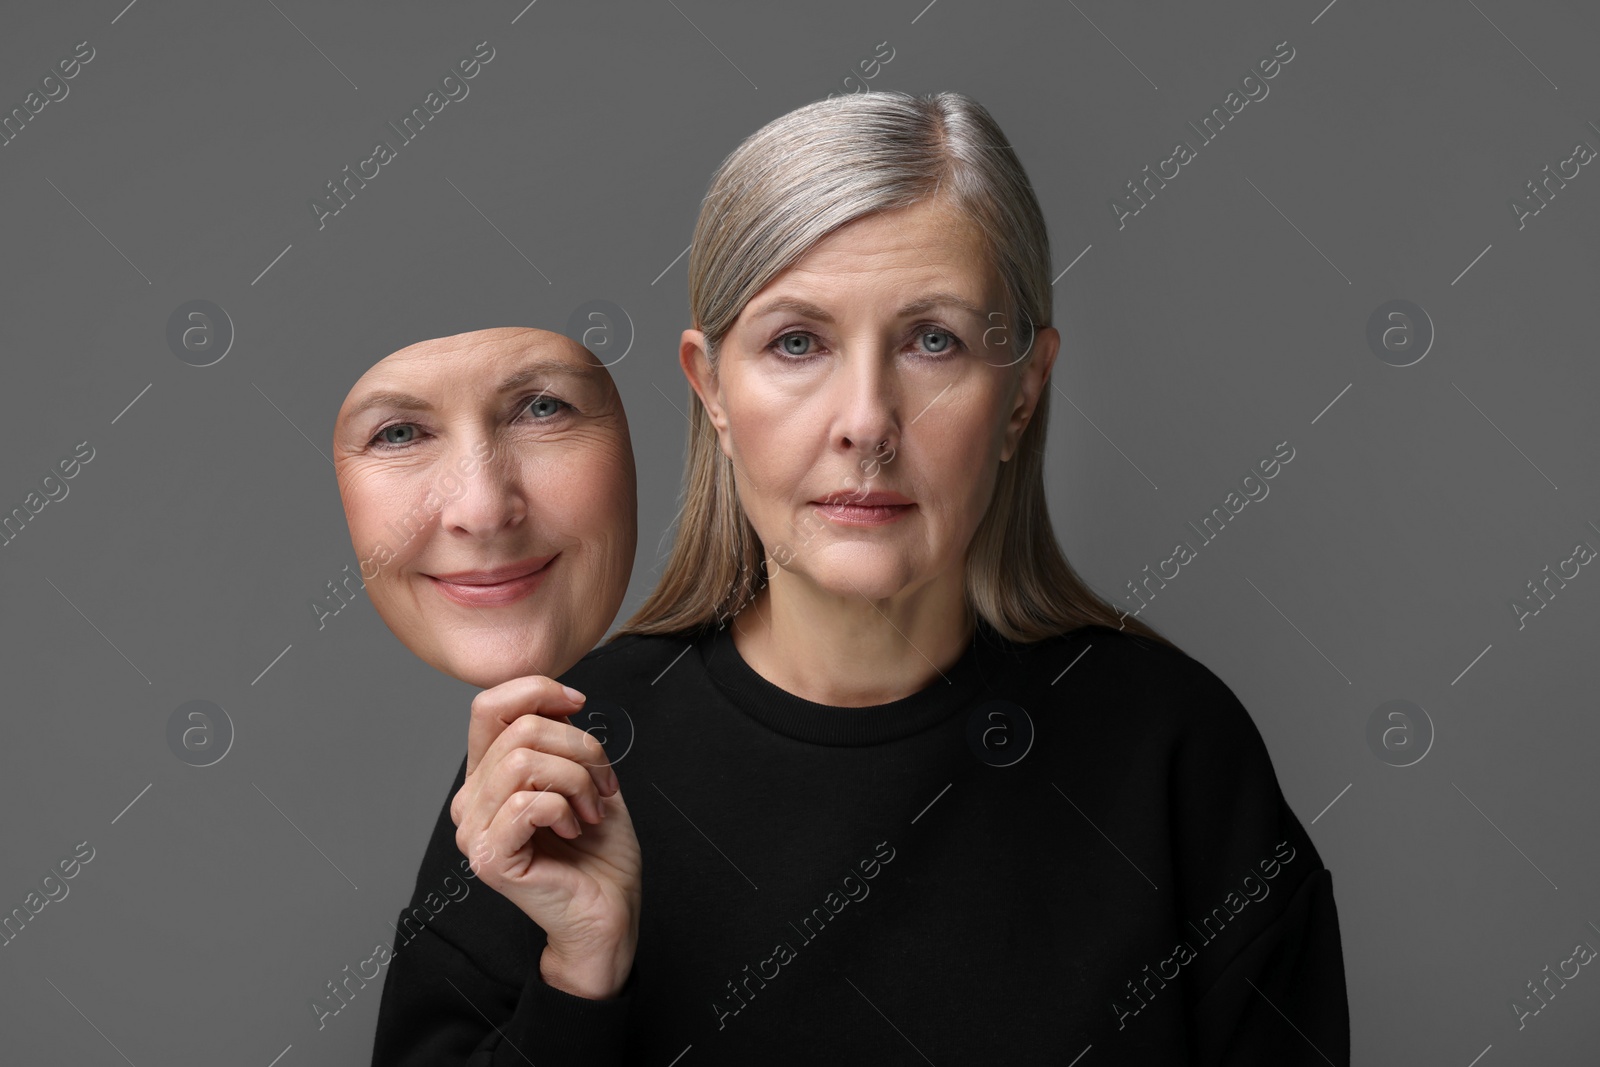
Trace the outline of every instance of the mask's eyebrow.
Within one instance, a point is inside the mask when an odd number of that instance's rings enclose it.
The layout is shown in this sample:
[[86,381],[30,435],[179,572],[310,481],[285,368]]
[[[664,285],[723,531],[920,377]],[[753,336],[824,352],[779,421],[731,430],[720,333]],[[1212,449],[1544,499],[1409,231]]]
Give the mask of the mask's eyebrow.
[[[539,360],[523,366],[503,379],[495,389],[495,395],[501,395],[516,391],[534,381],[542,379],[564,379],[597,388],[601,383],[599,367],[576,364],[560,360]],[[352,422],[366,412],[379,407],[410,411],[431,411],[434,407],[429,401],[405,392],[381,389],[366,394],[345,413],[345,420]]]

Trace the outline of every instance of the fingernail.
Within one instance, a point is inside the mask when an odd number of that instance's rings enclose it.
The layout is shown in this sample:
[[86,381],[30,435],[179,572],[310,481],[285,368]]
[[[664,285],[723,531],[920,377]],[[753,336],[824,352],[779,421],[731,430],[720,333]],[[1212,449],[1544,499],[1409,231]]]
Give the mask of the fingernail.
[[562,689],[567,698],[576,703],[582,703],[585,699],[584,694],[570,687],[563,685]]

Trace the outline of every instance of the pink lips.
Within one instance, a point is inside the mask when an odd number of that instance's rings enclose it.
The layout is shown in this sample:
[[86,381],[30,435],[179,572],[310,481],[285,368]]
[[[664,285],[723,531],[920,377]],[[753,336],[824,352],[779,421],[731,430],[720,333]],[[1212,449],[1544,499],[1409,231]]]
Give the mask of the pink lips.
[[864,494],[844,492],[832,493],[821,500],[811,502],[817,512],[841,525],[860,526],[879,526],[897,521],[915,506],[913,501],[897,493],[885,491],[875,491]]
[[462,605],[475,607],[504,605],[518,601],[534,592],[542,582],[555,555],[530,559],[499,568],[457,572],[444,575],[426,575],[447,599]]

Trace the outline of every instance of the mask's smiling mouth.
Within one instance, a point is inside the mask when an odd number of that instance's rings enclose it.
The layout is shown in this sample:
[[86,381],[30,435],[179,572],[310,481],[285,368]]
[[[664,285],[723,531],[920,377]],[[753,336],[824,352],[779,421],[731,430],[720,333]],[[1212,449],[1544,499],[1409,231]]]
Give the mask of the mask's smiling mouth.
[[541,585],[557,555],[532,558],[498,568],[454,572],[444,575],[425,575],[441,594],[455,603],[476,607],[510,604],[530,595]]

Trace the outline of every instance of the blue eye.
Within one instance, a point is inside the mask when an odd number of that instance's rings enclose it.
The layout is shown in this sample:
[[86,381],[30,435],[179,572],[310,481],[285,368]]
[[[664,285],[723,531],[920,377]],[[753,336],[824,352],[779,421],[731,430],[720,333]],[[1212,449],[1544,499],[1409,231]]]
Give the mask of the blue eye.
[[[530,421],[553,421],[577,411],[574,405],[550,395],[536,394],[520,400],[515,410],[517,418],[527,414]],[[380,428],[368,443],[380,449],[400,449],[410,447],[423,435],[415,423],[396,423]]]
[[551,396],[542,395],[530,398],[522,410],[530,413],[540,411],[546,414],[534,416],[536,421],[544,421],[561,413],[563,409],[570,409],[572,405]]
[[[915,331],[916,347],[923,353],[929,356],[943,357],[963,350],[963,344],[956,335],[940,327],[925,326]],[[803,362],[816,354],[815,336],[808,332],[796,330],[778,335],[766,348],[792,361]]]
[[[377,432],[372,439],[372,443],[380,443],[387,446],[394,447],[405,445],[416,437],[416,428],[414,424],[400,423],[384,427]],[[409,432],[399,440],[388,436],[392,431],[405,431]]]
[[781,336],[778,341],[786,355],[795,356],[802,356],[808,354],[811,344],[811,338],[809,334],[798,332],[791,332]]

